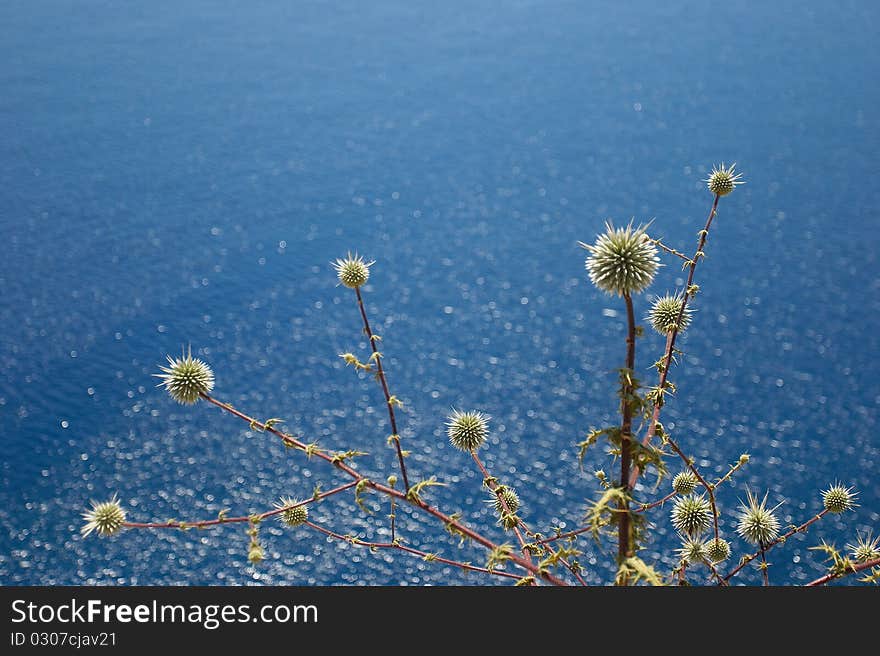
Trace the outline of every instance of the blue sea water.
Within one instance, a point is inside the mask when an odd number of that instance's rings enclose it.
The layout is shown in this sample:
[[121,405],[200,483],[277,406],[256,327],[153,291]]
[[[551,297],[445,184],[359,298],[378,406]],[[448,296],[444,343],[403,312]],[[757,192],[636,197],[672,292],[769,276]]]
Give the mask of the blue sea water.
[[[370,451],[358,466],[378,479],[396,471],[379,387],[345,368],[336,354],[366,347],[352,293],[337,285],[329,262],[352,249],[376,260],[364,297],[383,346],[392,392],[405,401],[402,428],[414,479],[435,474],[449,486],[431,489],[429,499],[502,540],[473,463],[446,443],[442,422],[452,406],[491,413],[494,434],[483,456],[491,471],[520,492],[524,520],[541,529],[576,527],[597,488],[592,469],[614,469],[600,447],[589,452],[581,472],[574,447],[589,428],[615,422],[615,369],[623,364],[624,315],[620,301],[599,294],[586,280],[579,240],[592,241],[606,219],[653,221],[651,232],[690,253],[712,201],[701,180],[714,163],[737,161],[748,182],[723,201],[696,278],[701,288],[664,423],[706,472],[720,474],[745,451],[752,462],[719,497],[725,534],[739,556],[747,546],[734,535],[734,511],[747,488],[768,492],[786,523],[803,521],[821,508],[819,490],[837,480],[860,490],[858,510],[825,520],[772,553],[772,582],[803,582],[823,572],[822,556],[808,548],[824,539],[842,545],[880,523],[878,223],[873,179],[878,153],[878,6],[858,0],[743,2],[406,1],[216,1],[7,0],[0,7],[0,440],[0,584],[478,584],[485,580],[399,553],[365,551],[271,522],[262,529],[267,561],[250,567],[244,526],[185,532],[128,531],[112,539],[80,538],[81,514],[91,500],[118,494],[132,520],[196,519],[266,510],[281,494],[302,497],[342,482],[324,463],[303,458],[205,403],[182,408],[155,387],[158,365],[189,343],[217,372],[216,395],[261,418],[284,417],[293,432],[328,447]],[[386,540],[385,506],[368,517],[346,496],[313,507],[312,518],[339,532]],[[478,564],[486,554],[449,538],[421,514],[400,513],[399,525],[412,544]],[[657,530],[641,555],[665,572],[675,565],[668,507],[650,514]],[[612,544],[580,541],[587,581],[607,584]],[[639,340],[637,369],[646,382],[663,345],[658,335]],[[684,275],[669,259],[652,291],[672,289]],[[647,501],[665,493],[666,483],[639,491]],[[741,582],[760,580],[748,569]]]

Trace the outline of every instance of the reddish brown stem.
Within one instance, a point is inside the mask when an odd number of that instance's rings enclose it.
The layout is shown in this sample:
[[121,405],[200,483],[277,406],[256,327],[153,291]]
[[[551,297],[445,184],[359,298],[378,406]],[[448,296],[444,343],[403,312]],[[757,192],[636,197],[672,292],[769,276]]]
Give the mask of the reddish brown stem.
[[829,573],[806,584],[805,587],[813,587],[823,585],[831,581],[853,573],[857,573],[875,567],[880,567],[880,558],[874,558],[874,559],[854,565],[845,571]]
[[[420,499],[410,497],[395,489],[371,480],[364,476],[342,461],[317,448],[311,448],[306,444],[292,436],[284,433],[271,425],[267,425],[239,411],[230,405],[214,398],[207,394],[201,394],[202,398],[223,410],[262,430],[269,432],[280,438],[285,445],[304,451],[325,461],[354,479],[356,483],[360,483],[373,490],[407,503],[431,515],[464,536],[490,550],[497,550],[497,545],[479,533]],[[566,582],[549,573],[539,571],[534,564],[515,554],[511,554],[509,558],[512,562],[533,574],[552,584],[566,586]]]
[[824,508],[820,513],[798,526],[793,528],[781,536],[770,542],[761,549],[748,556],[744,557],[737,567],[736,567],[724,577],[724,581],[728,581],[754,559],[776,546],[784,542],[790,537],[797,533],[804,532],[809,526],[818,521],[827,514],[828,510]]
[[403,454],[400,443],[400,436],[398,431],[394,407],[391,401],[391,396],[382,362],[382,358],[376,346],[376,339],[371,329],[359,287],[355,288],[360,313],[363,321],[365,334],[367,335],[376,365],[377,376],[383,392],[390,421],[392,436],[397,455],[405,489],[408,493],[410,488]]
[[[188,529],[192,528],[201,529],[227,524],[253,521],[253,516],[239,516],[235,517],[225,517],[208,520],[202,520],[189,522],[173,520],[165,522],[153,523],[129,522],[122,523],[125,528],[162,529]],[[340,493],[357,485],[358,481],[353,481],[322,493],[292,505],[278,508],[255,515],[256,519],[262,520],[282,513],[287,510],[315,502]]]

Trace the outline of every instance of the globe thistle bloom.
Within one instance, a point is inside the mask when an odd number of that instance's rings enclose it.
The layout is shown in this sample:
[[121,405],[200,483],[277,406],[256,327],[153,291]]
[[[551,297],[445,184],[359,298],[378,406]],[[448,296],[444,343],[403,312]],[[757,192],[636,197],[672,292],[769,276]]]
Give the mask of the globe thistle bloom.
[[671,513],[672,522],[675,528],[683,535],[693,538],[697,537],[709,529],[712,521],[711,503],[702,496],[689,495],[677,499]]
[[285,509],[279,515],[280,522],[292,527],[298,526],[306,522],[308,518],[308,508],[304,505],[296,505],[302,502],[289,497],[282,497],[273,505],[277,509]]
[[[678,294],[673,295],[668,293],[663,296],[656,297],[647,315],[647,319],[656,332],[664,336],[673,331],[684,332],[690,324],[692,311],[690,307],[686,306],[682,295]],[[681,312],[681,321],[678,320]]]
[[349,251],[345,259],[337,259],[333,265],[336,271],[339,282],[345,286],[352,289],[356,289],[364,285],[368,281],[370,273],[369,268],[375,262],[367,262],[360,256],[356,252],[353,256]]
[[699,564],[705,562],[707,558],[705,550],[706,544],[702,539],[696,538],[685,538],[677,552],[681,560],[689,564]]
[[166,356],[170,366],[166,367],[159,366],[162,373],[153,375],[161,379],[159,387],[164,387],[171,397],[181,404],[193,404],[198,401],[201,395],[209,393],[214,388],[214,375],[209,365],[200,359],[191,357],[191,348],[179,358],[173,358]]
[[[520,506],[520,500],[514,488],[504,485],[497,487],[494,496],[487,503],[492,503],[499,514],[504,514],[508,512],[512,514],[517,512]],[[506,511],[501,502],[502,498],[507,507]]]
[[850,551],[850,555],[852,559],[859,563],[864,563],[880,557],[880,537],[873,537],[869,532],[866,536],[858,535],[856,544],[847,544],[846,546]]
[[466,452],[474,451],[482,445],[488,436],[488,422],[491,418],[490,416],[478,411],[461,412],[454,409],[452,413],[448,418],[446,423],[448,436],[451,444],[456,448]]
[[81,529],[82,536],[86,537],[95,531],[99,536],[112,536],[121,530],[126,519],[126,514],[119,503],[116,494],[108,502],[91,501],[92,508],[82,514],[85,524]]
[[607,221],[605,233],[598,236],[594,245],[589,245],[579,241],[579,245],[590,252],[585,263],[591,282],[599,289],[611,295],[626,296],[641,292],[650,285],[659,266],[659,260],[656,248],[647,235],[643,226],[634,228],[631,222],[626,228],[615,228]]
[[736,162],[728,168],[722,163],[719,167],[714,167],[709,177],[705,181],[711,193],[721,196],[725,196],[733,192],[736,186],[745,183],[740,180],[742,173],[735,174]]
[[705,553],[708,560],[713,564],[722,562],[730,558],[731,550],[729,543],[721,537],[710,539],[706,544],[705,549]]
[[822,492],[822,497],[824,508],[831,513],[842,513],[848,510],[854,509],[858,505],[854,502],[858,494],[853,492],[853,487],[845,487],[839,483],[835,483],[826,490]]
[[684,470],[677,474],[672,481],[672,488],[675,493],[681,495],[687,495],[692,493],[696,488],[698,480],[691,470]]
[[780,523],[774,513],[778,506],[771,509],[767,509],[767,494],[760,500],[748,490],[747,495],[747,502],[741,503],[736,532],[746,541],[759,546],[766,545],[775,540],[779,533]]

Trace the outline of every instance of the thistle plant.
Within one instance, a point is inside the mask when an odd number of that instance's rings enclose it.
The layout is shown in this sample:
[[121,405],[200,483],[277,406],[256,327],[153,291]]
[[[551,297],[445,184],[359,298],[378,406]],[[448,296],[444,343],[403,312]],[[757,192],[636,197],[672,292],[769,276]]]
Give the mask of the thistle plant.
[[[649,235],[647,225],[615,227],[610,221],[591,244],[578,242],[588,253],[584,263],[588,277],[600,292],[622,299],[626,314],[625,354],[618,372],[619,419],[609,426],[590,429],[578,446],[579,459],[594,458],[583,481],[566,481],[566,486],[583,483],[587,509],[553,508],[575,527],[565,531],[540,519],[530,526],[519,514],[525,503],[509,482],[493,474],[481,458],[490,437],[490,416],[482,410],[453,410],[447,418],[433,420],[455,451],[449,456],[480,475],[497,522],[481,526],[465,520],[461,509],[443,509],[431,499],[437,487],[450,484],[425,471],[426,459],[409,469],[399,427],[405,404],[391,390],[385,365],[383,339],[372,330],[364,297],[374,262],[352,252],[332,263],[337,282],[352,292],[369,356],[359,356],[357,347],[340,355],[346,365],[373,376],[380,389],[390,434],[358,436],[358,442],[336,451],[294,431],[283,418],[260,419],[213,396],[215,380],[212,368],[188,349],[159,368],[160,385],[174,401],[188,406],[200,400],[286,446],[286,454],[319,463],[340,478],[333,487],[297,490],[297,496],[283,496],[259,512],[231,513],[225,508],[212,518],[132,522],[115,495],[108,501],[94,502],[83,515],[82,535],[117,536],[124,529],[163,530],[213,529],[231,524],[246,525],[247,543],[241,546],[251,567],[259,567],[268,556],[262,540],[286,539],[276,530],[261,538],[260,525],[274,516],[299,541],[304,533],[372,552],[394,552],[515,585],[587,585],[579,540],[587,534],[616,567],[613,582],[618,585],[690,583],[703,574],[712,585],[726,586],[752,563],[757,562],[765,584],[769,584],[767,555],[827,516],[857,509],[856,490],[836,482],[812,499],[816,513],[783,530],[775,508],[748,490],[732,522],[750,551],[733,555],[734,546],[720,534],[722,506],[716,496],[735,486],[736,475],[751,461],[748,453],[715,471],[726,472],[715,478],[688,450],[698,445],[676,435],[661,421],[663,409],[677,390],[670,376],[680,354],[676,338],[698,318],[691,306],[699,289],[694,278],[721,200],[743,183],[742,174],[723,164],[714,168],[706,182],[714,200],[692,256]],[[688,275],[683,287],[654,298],[643,317],[666,343],[654,366],[657,382],[644,389],[637,376],[636,341],[643,331],[636,323],[635,298],[649,289],[661,264],[660,253],[678,259]],[[825,542],[818,547],[831,560],[826,574],[809,584],[820,585],[863,571],[863,582],[880,582],[880,540],[868,533],[847,544],[848,556]],[[324,519],[328,513],[311,513],[309,506],[345,496],[364,512],[374,534],[388,537],[367,539],[353,529],[338,529]],[[679,566],[666,574],[639,555],[645,535],[659,524],[672,525],[682,541],[670,550]],[[402,507],[413,521],[428,521],[445,530],[462,549],[479,552],[478,558],[440,553],[440,545],[417,543],[419,533],[404,530],[395,521]],[[373,441],[382,439],[394,448],[396,469],[381,482],[361,468]],[[674,460],[680,467],[668,487],[660,488]],[[654,485],[640,484],[649,473],[657,478]],[[619,474],[605,474],[611,464],[619,465]],[[530,515],[550,511],[535,504]],[[592,449],[602,441],[604,449],[594,457]],[[388,514],[374,512],[382,503]],[[515,468],[503,466],[497,471],[512,472]]]

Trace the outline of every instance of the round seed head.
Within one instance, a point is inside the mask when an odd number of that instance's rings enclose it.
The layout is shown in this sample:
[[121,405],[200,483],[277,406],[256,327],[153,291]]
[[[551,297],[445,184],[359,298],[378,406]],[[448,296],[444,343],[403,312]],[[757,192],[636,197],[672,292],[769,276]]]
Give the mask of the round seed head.
[[[500,486],[493,497],[490,501],[494,506],[497,513],[502,514],[508,511],[512,514],[517,512],[520,506],[520,500],[517,494],[513,488],[508,486]],[[501,502],[502,498],[507,507],[506,511]]]
[[842,513],[857,507],[855,500],[857,496],[852,487],[844,487],[842,484],[836,483],[822,493],[823,504],[825,509],[832,513]]
[[[682,295],[672,295],[667,293],[663,296],[656,297],[648,313],[647,318],[654,330],[662,335],[666,335],[671,331],[684,332],[690,324],[692,311],[689,306],[685,306]],[[678,319],[684,305],[680,323]]]
[[356,253],[353,255],[349,252],[345,259],[337,259],[333,265],[336,271],[339,282],[345,286],[354,289],[361,287],[368,281],[370,273],[369,267],[375,262],[367,262],[360,256]]
[[95,531],[99,536],[112,536],[121,530],[126,519],[126,514],[119,503],[116,494],[107,502],[91,502],[92,508],[82,514],[85,523],[81,530],[82,537],[86,537]]
[[707,559],[714,564],[727,560],[730,556],[731,550],[729,543],[721,537],[710,539],[706,544],[705,551]]
[[676,499],[671,515],[673,525],[682,535],[694,538],[702,534],[710,527],[712,521],[711,504],[702,496],[689,495]]
[[161,379],[158,387],[164,387],[171,397],[181,404],[193,404],[198,401],[201,395],[209,393],[214,388],[214,374],[210,367],[200,359],[192,357],[190,348],[186,353],[177,358],[167,357],[169,367],[159,366],[162,373],[153,375]]
[[682,542],[681,546],[677,551],[679,558],[689,564],[699,564],[705,562],[707,558],[705,551],[706,544],[702,539],[696,538],[685,538]]
[[718,167],[714,167],[709,177],[705,181],[711,193],[721,196],[725,196],[733,192],[736,186],[745,183],[740,180],[742,173],[735,174],[735,163],[728,169],[723,163]]
[[579,243],[590,253],[585,263],[591,282],[599,289],[611,295],[625,296],[641,292],[651,284],[659,264],[656,248],[647,235],[643,226],[633,228],[632,222],[626,228],[616,228],[608,221],[605,233],[598,236],[594,245]]
[[447,434],[452,445],[462,451],[469,452],[476,450],[482,445],[488,436],[488,426],[489,416],[478,411],[461,412],[454,410],[447,420]]
[[280,522],[292,527],[298,526],[306,522],[308,518],[308,508],[304,505],[297,505],[301,501],[288,497],[282,497],[273,505],[278,509],[285,509],[279,515]]
[[672,481],[672,487],[675,493],[681,495],[687,495],[692,493],[696,488],[698,480],[694,474],[689,470],[684,470],[677,474]]
[[767,494],[760,500],[748,490],[746,503],[741,503],[736,532],[748,542],[757,545],[766,545],[773,541],[779,534],[780,523],[774,513],[776,508],[768,509],[766,504],[767,500]]

